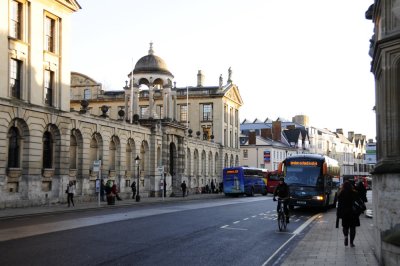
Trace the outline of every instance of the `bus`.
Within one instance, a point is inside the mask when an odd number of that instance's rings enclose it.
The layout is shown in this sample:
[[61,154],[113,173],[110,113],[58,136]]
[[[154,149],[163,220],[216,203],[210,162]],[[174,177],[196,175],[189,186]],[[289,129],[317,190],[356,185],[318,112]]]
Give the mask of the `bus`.
[[280,178],[279,174],[277,170],[273,171],[268,171],[265,173],[267,180],[267,192],[273,194],[277,185],[279,184],[279,178]]
[[288,206],[292,209],[296,206],[313,207],[321,207],[326,208],[336,206],[338,186],[334,181],[340,177],[340,167],[337,161],[329,157],[316,154],[299,154],[288,157],[278,165],[278,172],[283,174],[286,183],[289,185],[290,195]]
[[244,194],[248,196],[253,196],[257,193],[264,195],[268,194],[267,193],[267,181],[263,174],[262,169],[257,168],[245,167],[229,167],[223,169],[223,188],[225,196],[236,196]]

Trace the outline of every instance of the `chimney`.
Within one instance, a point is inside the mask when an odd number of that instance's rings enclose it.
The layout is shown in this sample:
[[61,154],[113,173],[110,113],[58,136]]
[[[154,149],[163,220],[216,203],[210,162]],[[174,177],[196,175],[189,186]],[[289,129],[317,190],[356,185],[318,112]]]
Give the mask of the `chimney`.
[[256,132],[254,131],[250,131],[248,136],[249,138],[249,145],[255,145],[256,143]]
[[272,132],[271,128],[264,128],[262,129],[261,130],[261,137],[266,138],[272,139]]
[[336,133],[344,135],[343,134],[343,129],[336,129]]
[[348,139],[349,141],[353,141],[354,137],[354,132],[353,131],[349,131],[348,134]]
[[272,139],[275,141],[279,141],[280,143],[281,139],[281,121],[273,121],[272,124]]
[[203,75],[201,70],[198,70],[197,79],[197,87],[202,87],[204,82],[204,75]]

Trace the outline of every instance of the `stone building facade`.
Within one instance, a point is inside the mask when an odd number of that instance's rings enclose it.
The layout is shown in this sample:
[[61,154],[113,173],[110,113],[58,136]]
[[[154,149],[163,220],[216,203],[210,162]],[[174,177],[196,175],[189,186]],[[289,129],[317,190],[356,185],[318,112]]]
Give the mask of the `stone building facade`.
[[400,81],[400,0],[375,0],[366,12],[366,18],[372,20],[374,24],[374,33],[370,41],[370,54],[372,58],[371,70],[375,78],[377,138],[376,149],[377,162],[373,172],[373,187],[374,221],[376,251],[381,265],[400,265],[400,214],[399,210],[400,202]]
[[[115,180],[123,194],[129,194],[131,181],[139,180],[140,196],[159,196],[161,175],[158,168],[163,165],[168,193],[177,192],[181,182],[185,179],[191,191],[196,191],[212,179],[220,181],[223,166],[238,164],[239,148],[232,139],[226,141],[224,132],[238,132],[233,123],[226,120],[222,110],[232,108],[238,120],[239,109],[242,104],[238,89],[233,83],[212,87],[197,86],[189,90],[190,109],[187,113],[187,121],[177,120],[178,104],[184,105],[186,97],[178,95],[188,90],[172,87],[172,74],[165,72],[161,82],[157,79],[147,84],[139,81],[139,76],[145,77],[150,69],[140,69],[129,76],[132,83],[120,93],[103,92],[100,84],[81,74],[71,72],[69,66],[69,47],[70,15],[81,8],[74,0],[41,1],[9,0],[0,2],[0,76],[8,78],[0,79],[0,144],[0,208],[56,203],[65,201],[65,189],[68,181],[75,181],[77,189],[77,200],[92,200],[95,196],[95,182],[99,178]],[[206,118],[196,121],[200,104],[210,104],[205,108]],[[93,166],[93,162],[101,160],[99,171]],[[156,105],[161,105],[160,116],[156,116]],[[146,63],[140,60],[139,66],[146,67]],[[134,116],[140,109],[142,116]],[[149,61],[148,67],[154,66],[154,62]],[[156,77],[159,69],[153,69]],[[144,84],[149,90],[143,89]]]

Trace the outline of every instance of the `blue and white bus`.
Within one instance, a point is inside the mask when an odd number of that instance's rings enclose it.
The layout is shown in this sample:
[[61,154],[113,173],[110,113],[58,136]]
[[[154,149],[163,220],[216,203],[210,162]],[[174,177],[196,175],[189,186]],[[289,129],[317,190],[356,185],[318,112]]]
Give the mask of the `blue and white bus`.
[[267,194],[267,179],[262,169],[246,167],[231,167],[223,169],[223,184],[224,194],[228,196],[243,195],[253,196],[257,193],[265,195]]
[[295,206],[320,207],[326,208],[330,206],[335,206],[337,198],[336,198],[338,189],[337,184],[333,181],[338,180],[340,173],[340,167],[337,161],[329,157],[316,154],[298,154],[286,158],[278,167],[278,172],[284,176],[285,180],[289,187],[290,193],[289,207],[292,208]]

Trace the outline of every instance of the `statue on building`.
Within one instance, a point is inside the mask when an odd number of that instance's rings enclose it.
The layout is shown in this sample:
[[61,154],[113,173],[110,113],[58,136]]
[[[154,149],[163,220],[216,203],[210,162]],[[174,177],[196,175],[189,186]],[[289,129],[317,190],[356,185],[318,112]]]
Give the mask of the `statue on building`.
[[223,84],[223,80],[222,73],[219,78],[219,87],[221,88]]
[[231,67],[229,67],[228,72],[228,83],[232,83],[232,78],[231,80],[232,76],[232,72]]

